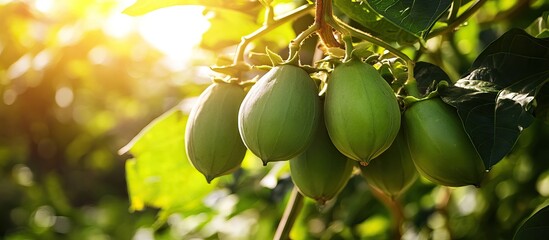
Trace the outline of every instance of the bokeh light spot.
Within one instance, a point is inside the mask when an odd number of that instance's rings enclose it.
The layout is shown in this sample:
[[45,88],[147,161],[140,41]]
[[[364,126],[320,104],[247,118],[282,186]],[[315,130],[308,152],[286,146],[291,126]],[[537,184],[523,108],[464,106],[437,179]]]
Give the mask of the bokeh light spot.
[[4,91],[3,96],[3,100],[4,104],[8,105],[12,105],[15,101],[17,98],[17,92],[15,90],[11,89],[8,89]]
[[537,191],[544,197],[548,197],[549,195],[549,171],[546,171],[546,172],[542,174],[537,182],[536,187]]
[[55,96],[55,100],[58,106],[63,108],[67,107],[73,102],[74,96],[73,90],[67,87],[60,87],[56,92]]
[[48,50],[46,49],[40,52],[33,58],[32,65],[33,70],[40,71],[42,71],[50,62],[52,58],[52,53]]
[[14,177],[18,184],[22,185],[23,186],[32,186],[33,184],[33,174],[29,167],[26,166],[22,164],[18,164],[13,167],[13,173]]
[[7,71],[7,75],[8,79],[14,79],[20,77],[28,71],[31,66],[31,62],[32,58],[31,58],[30,54],[25,54],[9,67]]
[[55,221],[54,211],[52,207],[48,206],[41,206],[35,211],[34,216],[34,222],[38,227],[47,228],[51,227],[54,225]]

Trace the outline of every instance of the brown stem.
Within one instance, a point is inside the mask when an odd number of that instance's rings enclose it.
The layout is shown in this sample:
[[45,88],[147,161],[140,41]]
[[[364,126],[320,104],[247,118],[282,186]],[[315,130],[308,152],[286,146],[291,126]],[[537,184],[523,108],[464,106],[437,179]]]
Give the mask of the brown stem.
[[332,14],[332,6],[331,1],[316,0],[315,23],[315,24],[319,26],[317,33],[324,44],[328,47],[339,47],[340,43],[335,39],[332,28],[325,20],[326,14]]
[[298,192],[296,187],[294,187],[291,193],[290,199],[289,199],[287,204],[282,218],[277,228],[275,235],[273,239],[276,240],[286,240],[290,239],[289,235],[294,224],[303,206],[304,202],[304,197]]

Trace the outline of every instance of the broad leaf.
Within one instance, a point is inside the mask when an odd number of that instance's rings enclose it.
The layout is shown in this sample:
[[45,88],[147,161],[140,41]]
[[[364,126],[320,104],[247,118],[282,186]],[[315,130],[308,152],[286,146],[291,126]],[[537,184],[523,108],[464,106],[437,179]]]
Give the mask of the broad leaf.
[[549,124],[549,84],[545,84],[538,93],[536,99],[537,105],[535,109],[534,114],[537,118]]
[[207,184],[203,176],[196,170],[192,166],[186,158],[184,140],[186,117],[181,110],[177,109],[168,112],[153,121],[145,128],[126,146],[119,151],[123,153],[129,151],[134,157],[126,162],[126,175],[132,210],[141,210],[146,206],[160,208],[165,211],[163,215],[177,211],[200,211],[202,204],[202,199],[213,189],[213,185]]
[[538,211],[526,220],[517,230],[513,239],[516,240],[537,240],[546,239],[549,235],[549,205]]
[[514,29],[509,31],[488,46],[477,58],[468,72],[453,86],[440,90],[443,100],[457,108],[460,117],[468,134],[484,162],[485,166],[489,169],[511,151],[521,131],[532,123],[534,118],[532,104],[536,95],[545,83],[549,81],[549,39],[537,39],[518,29]]
[[425,37],[428,32],[437,20],[448,10],[452,3],[452,0],[435,0],[429,1],[407,0],[367,0],[366,3],[375,11],[386,19],[402,29],[412,34],[417,37]]
[[209,49],[218,50],[228,46],[234,45],[240,43],[241,37],[254,31],[260,26],[255,22],[255,17],[241,12],[229,10],[212,11],[214,15],[209,19],[211,26],[202,36],[201,47]]
[[528,33],[538,38],[545,38],[549,37],[549,11],[547,11],[543,13],[541,17],[537,18],[532,24],[525,29]]
[[434,24],[448,9],[453,1],[449,0],[423,1],[406,0],[334,0],[334,5],[347,16],[363,26],[370,33],[388,41],[396,41],[409,44],[421,39],[427,34]]
[[365,31],[386,41],[391,42],[396,41],[405,44],[412,44],[418,41],[418,38],[412,34],[400,28],[379,15],[367,4],[363,1],[345,0],[333,0],[334,6],[335,8],[343,13],[348,17],[362,26],[361,28]]
[[232,0],[160,0],[137,0],[134,4],[126,8],[123,13],[133,16],[143,15],[149,12],[159,9],[167,7],[185,5],[198,5],[210,8],[230,9],[237,10],[244,10],[248,11],[252,8],[256,8],[262,5],[257,2],[253,1],[239,0],[236,1]]

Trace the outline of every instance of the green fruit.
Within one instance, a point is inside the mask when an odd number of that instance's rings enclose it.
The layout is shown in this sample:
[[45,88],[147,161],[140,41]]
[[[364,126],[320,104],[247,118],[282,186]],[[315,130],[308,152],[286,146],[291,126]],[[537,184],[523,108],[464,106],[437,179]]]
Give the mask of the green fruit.
[[361,162],[362,165],[366,165],[390,146],[399,131],[401,119],[399,106],[395,95],[388,83],[382,78],[375,68],[358,60],[352,60],[336,67],[329,77],[325,103],[325,112],[326,124],[329,135],[337,149],[350,158]]
[[439,98],[434,98],[413,103],[404,113],[404,118],[406,135],[409,146],[412,159],[418,171],[423,176],[435,183],[448,186],[459,186],[472,185],[479,186],[485,175],[485,169],[484,164],[465,131],[457,113],[454,108],[446,104]]
[[262,160],[265,165],[271,161],[289,160],[303,152],[311,141],[319,120],[320,106],[317,87],[306,71],[293,65],[282,65],[273,68],[257,81],[245,98],[240,108],[238,117],[240,134],[247,148]]
[[345,186],[352,173],[354,162],[339,152],[332,143],[329,137],[324,124],[319,124],[317,131],[313,141],[306,151],[294,158],[290,160],[290,170],[292,179],[295,185],[302,194],[315,200],[321,205],[336,196]]
[[185,142],[187,155],[193,166],[205,176],[208,183],[216,177],[230,173],[239,167],[245,155],[246,149],[240,138],[238,130],[238,112],[240,105],[246,94],[244,90],[238,85],[226,83],[214,83],[207,88],[200,96],[196,104],[191,111],[186,127]]
[[389,148],[379,156],[372,160],[368,166],[362,166],[361,169],[363,176],[371,187],[383,193],[392,199],[395,199],[402,195],[415,181],[418,175],[410,155],[410,152],[403,131],[401,130]]

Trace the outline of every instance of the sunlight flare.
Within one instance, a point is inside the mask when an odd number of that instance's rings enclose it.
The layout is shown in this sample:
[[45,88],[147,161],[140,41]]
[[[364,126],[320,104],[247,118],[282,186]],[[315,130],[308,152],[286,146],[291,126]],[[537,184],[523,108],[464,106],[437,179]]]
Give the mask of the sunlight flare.
[[137,19],[138,24],[137,28],[139,32],[148,42],[167,55],[168,59],[178,62],[186,62],[193,55],[193,49],[200,43],[203,33],[209,28],[209,23],[206,18],[202,15],[203,7],[193,6],[180,6],[156,10]]

